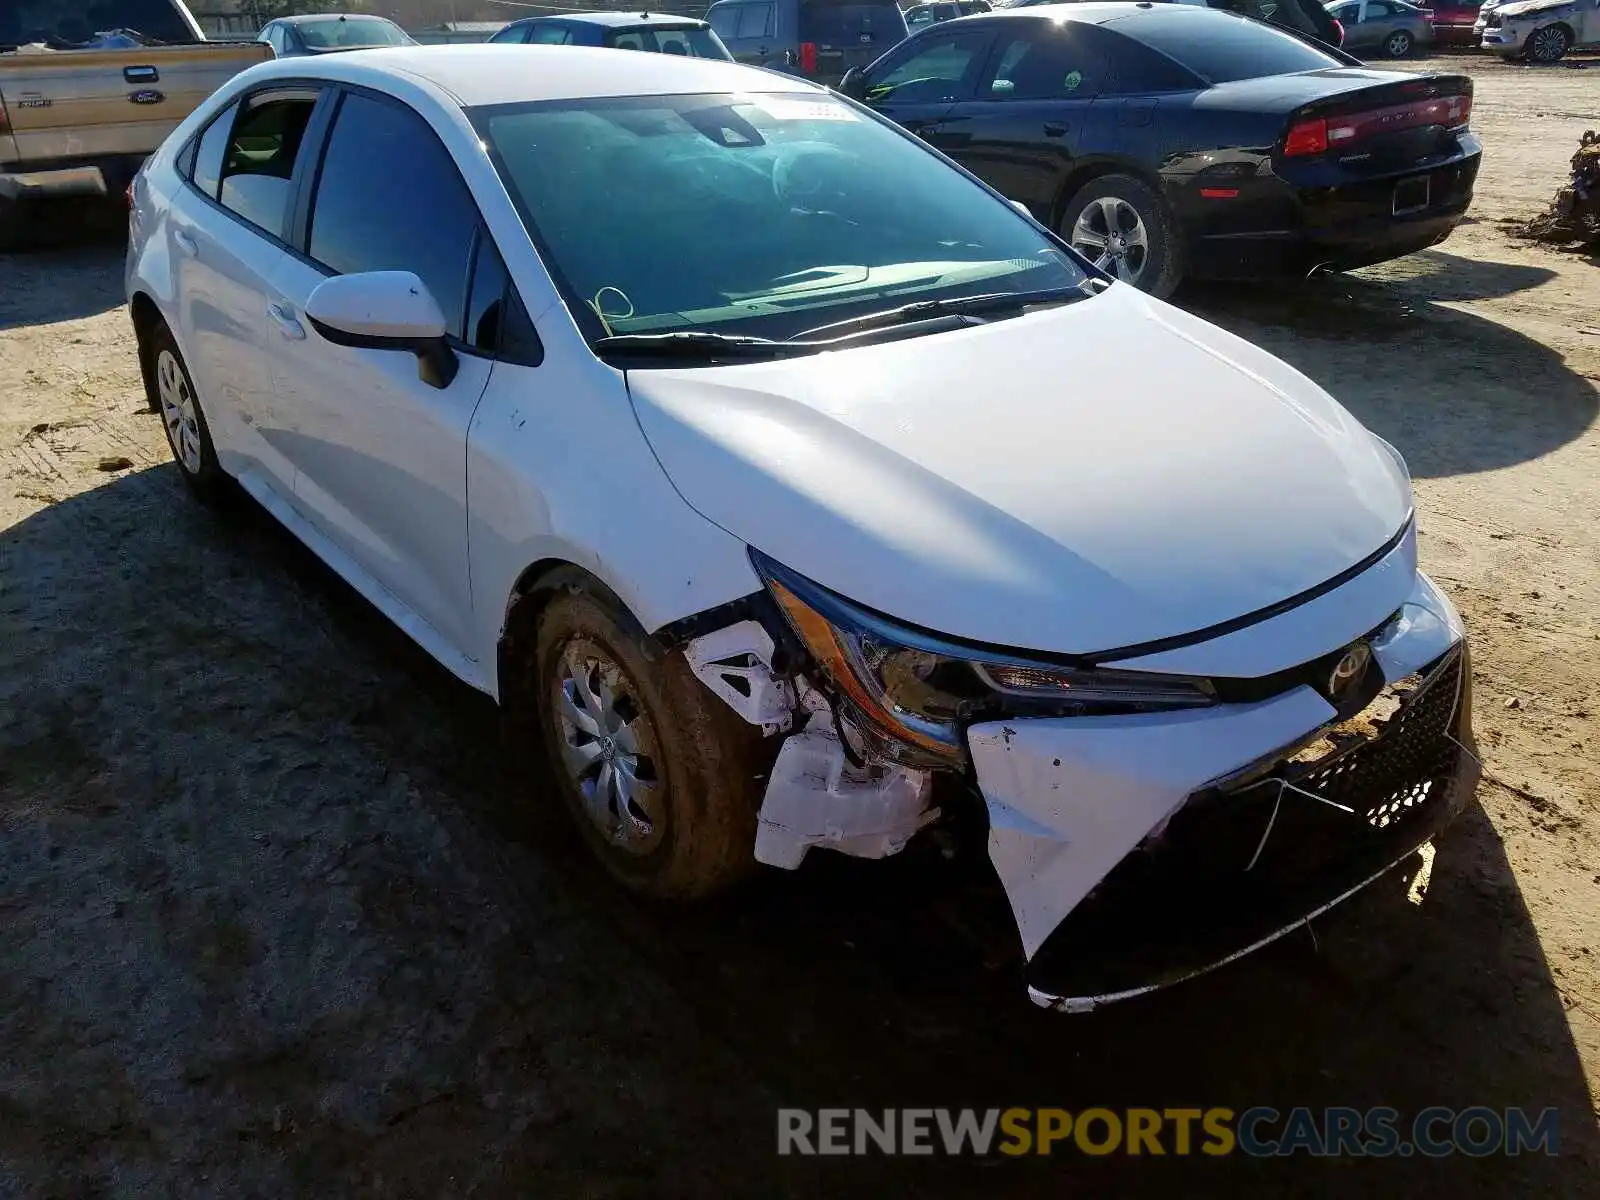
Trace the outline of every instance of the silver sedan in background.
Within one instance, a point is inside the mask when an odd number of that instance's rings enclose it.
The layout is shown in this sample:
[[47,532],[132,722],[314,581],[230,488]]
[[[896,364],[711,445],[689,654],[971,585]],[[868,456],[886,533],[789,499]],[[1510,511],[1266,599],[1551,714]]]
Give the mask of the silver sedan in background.
[[1344,29],[1344,40],[1341,48],[1354,55],[1398,59],[1409,57],[1419,49],[1433,44],[1434,36],[1430,15],[1426,10],[1402,0],[1337,0],[1324,6],[1326,10]]

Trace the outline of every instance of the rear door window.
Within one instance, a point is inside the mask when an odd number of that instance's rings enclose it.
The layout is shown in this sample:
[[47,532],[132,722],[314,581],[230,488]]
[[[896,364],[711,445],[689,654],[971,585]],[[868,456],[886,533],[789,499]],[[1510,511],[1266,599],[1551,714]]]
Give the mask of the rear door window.
[[551,45],[561,45],[571,43],[571,30],[565,26],[547,24],[533,26],[528,33],[527,40],[530,44]]
[[226,208],[276,238],[284,238],[290,211],[295,165],[316,101],[316,93],[279,94],[252,97],[233,125],[223,155],[217,199]]
[[1089,99],[1099,91],[1104,71],[1099,58],[1071,28],[1055,29],[1048,23],[1039,23],[1038,30],[1030,30],[1030,35],[1005,41],[993,71],[977,91],[980,98],[998,100]]
[[199,139],[190,177],[191,184],[209,198],[215,200],[218,194],[224,158],[238,108],[237,102],[230,105],[209,124]]

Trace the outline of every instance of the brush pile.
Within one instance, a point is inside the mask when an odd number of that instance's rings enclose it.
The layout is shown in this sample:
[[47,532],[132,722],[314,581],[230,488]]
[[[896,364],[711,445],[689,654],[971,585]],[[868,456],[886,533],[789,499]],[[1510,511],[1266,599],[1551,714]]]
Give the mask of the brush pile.
[[1600,253],[1600,132],[1590,130],[1583,134],[1577,151],[1571,161],[1571,176],[1569,182],[1561,188],[1547,210],[1528,222],[1517,231],[1520,236],[1545,242],[1567,245],[1574,249],[1591,253]]

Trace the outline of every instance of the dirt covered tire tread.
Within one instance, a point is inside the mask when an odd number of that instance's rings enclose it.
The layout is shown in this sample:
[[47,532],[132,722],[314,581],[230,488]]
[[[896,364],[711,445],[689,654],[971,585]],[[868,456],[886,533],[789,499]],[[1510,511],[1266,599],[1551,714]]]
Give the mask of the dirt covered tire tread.
[[[539,732],[546,777],[558,791],[580,835],[607,871],[632,892],[663,899],[696,900],[724,891],[753,873],[756,818],[771,752],[758,733],[717,699],[693,674],[681,652],[667,652],[644,631],[615,597],[593,580],[569,582],[540,612],[522,697]],[[562,759],[561,728],[552,700],[563,649],[575,638],[585,638],[608,651],[636,690],[635,699],[656,730],[658,747],[657,779],[664,784],[665,834],[647,855],[635,856],[610,844],[584,811],[582,798]]]

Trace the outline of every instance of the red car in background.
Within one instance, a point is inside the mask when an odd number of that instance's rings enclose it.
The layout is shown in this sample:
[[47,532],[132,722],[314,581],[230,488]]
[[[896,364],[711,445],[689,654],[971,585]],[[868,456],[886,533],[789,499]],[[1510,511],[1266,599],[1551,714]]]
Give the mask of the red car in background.
[[1421,5],[1431,12],[1436,45],[1447,46],[1475,46],[1478,40],[1474,28],[1482,0],[1434,0]]

